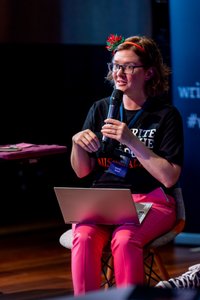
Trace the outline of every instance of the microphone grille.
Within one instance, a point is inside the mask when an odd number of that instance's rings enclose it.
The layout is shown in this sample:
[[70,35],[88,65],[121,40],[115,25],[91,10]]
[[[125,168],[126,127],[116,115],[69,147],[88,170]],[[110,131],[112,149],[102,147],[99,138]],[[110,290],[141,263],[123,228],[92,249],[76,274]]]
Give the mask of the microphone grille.
[[120,105],[122,101],[123,95],[123,91],[122,91],[118,89],[114,89],[111,96],[111,101],[113,104],[117,104]]

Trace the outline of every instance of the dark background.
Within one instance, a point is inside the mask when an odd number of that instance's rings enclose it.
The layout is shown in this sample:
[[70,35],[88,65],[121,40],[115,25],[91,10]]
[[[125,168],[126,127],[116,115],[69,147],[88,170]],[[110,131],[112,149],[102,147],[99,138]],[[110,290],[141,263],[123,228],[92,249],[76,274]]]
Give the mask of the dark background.
[[[122,26],[123,31],[116,33],[127,35],[126,31],[131,34],[151,34],[158,42],[166,62],[170,64],[169,41],[168,1],[155,1],[143,0],[123,1],[122,7],[114,8],[113,13],[108,1],[103,1],[105,8],[100,5],[100,9],[110,10],[110,18],[114,20],[111,28],[106,28],[105,20],[98,25],[100,32],[95,32],[95,37],[93,27],[97,27],[96,20],[88,20],[90,26],[89,31],[85,33],[86,38],[80,42],[81,36],[80,28],[75,26],[77,22],[81,24],[80,18],[84,15],[88,17],[98,9],[98,1],[87,0],[83,1],[79,0],[73,1],[63,0],[0,0],[0,57],[1,109],[2,115],[0,119],[1,131],[1,144],[22,141],[37,143],[54,143],[70,145],[72,134],[78,131],[92,102],[110,94],[112,90],[108,83],[104,79],[107,72],[107,65],[112,55],[105,49],[106,37]],[[133,15],[145,4],[149,12],[138,11],[137,19],[132,22],[133,28],[129,27],[128,17],[123,16],[122,21],[126,21],[128,25],[120,25],[119,18],[114,15],[116,10],[121,17],[120,8],[127,14],[130,6],[133,10]],[[80,8],[75,10],[63,12],[72,3]],[[87,29],[88,25],[84,19],[81,26]],[[141,22],[142,14],[146,14],[146,18]],[[120,0],[113,1],[109,3],[122,3]],[[137,31],[133,26],[139,22]],[[106,32],[102,32],[101,26],[105,27]],[[64,27],[67,19],[69,27]],[[83,12],[78,18],[81,8]],[[71,13],[76,14],[76,19]],[[99,35],[99,40],[94,39]],[[68,33],[72,30],[71,35]]]
[[[111,94],[112,89],[104,79],[107,72],[107,64],[110,60],[110,54],[105,48],[106,37],[111,33],[121,34],[126,37],[131,35],[140,34],[151,35],[158,43],[166,63],[171,65],[170,48],[169,9],[168,1],[145,0],[121,1],[97,1],[40,0],[0,0],[0,92],[1,114],[0,121],[1,135],[0,144],[24,142],[40,144],[55,144],[66,145],[68,149],[67,154],[44,158],[33,164],[1,161],[1,217],[0,224],[19,224],[31,221],[36,222],[54,219],[63,222],[52,187],[56,185],[73,185],[78,182],[69,164],[72,135],[80,130],[89,107],[94,101]],[[86,182],[82,179],[81,184]]]

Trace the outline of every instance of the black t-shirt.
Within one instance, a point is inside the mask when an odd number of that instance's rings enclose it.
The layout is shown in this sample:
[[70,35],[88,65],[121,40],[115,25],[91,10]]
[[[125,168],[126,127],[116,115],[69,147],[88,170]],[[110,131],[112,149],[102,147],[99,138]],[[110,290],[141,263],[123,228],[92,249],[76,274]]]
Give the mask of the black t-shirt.
[[[153,98],[147,100],[144,110],[130,129],[143,143],[155,153],[171,162],[182,166],[183,162],[183,134],[182,119],[178,110],[173,106],[167,103],[165,103],[160,99]],[[94,173],[95,177],[95,186],[118,187],[123,187],[123,186],[131,188],[132,193],[147,193],[160,186],[164,188],[169,194],[171,190],[168,190],[158,181],[143,167],[129,148],[124,145],[120,145],[117,141],[110,139],[104,151],[102,142],[101,142],[101,147],[97,152],[91,155],[97,159],[97,166]],[[94,102],[89,111],[83,126],[83,129],[90,129],[96,134],[100,141],[102,141],[102,138],[101,129],[108,114],[109,102],[109,98],[105,98],[98,101]],[[131,158],[127,174],[125,178],[121,178],[115,175],[106,172],[108,169],[112,160],[118,160],[122,150]],[[134,117],[136,111],[130,111],[124,110],[124,117],[123,121],[128,125],[130,120]],[[118,119],[120,120],[121,117],[119,112]]]

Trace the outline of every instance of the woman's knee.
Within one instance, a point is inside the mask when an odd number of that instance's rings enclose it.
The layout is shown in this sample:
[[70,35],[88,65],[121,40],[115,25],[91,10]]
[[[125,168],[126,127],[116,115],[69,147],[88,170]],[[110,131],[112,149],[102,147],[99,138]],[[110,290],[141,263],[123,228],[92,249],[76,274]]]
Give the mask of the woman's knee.
[[93,228],[88,226],[82,226],[78,228],[74,231],[73,245],[74,247],[78,245],[79,245],[79,247],[87,245],[88,249],[102,249],[105,242],[104,239],[97,228]]
[[74,234],[73,240],[73,244],[79,243],[80,244],[88,243],[91,239],[92,237],[90,236],[92,235],[85,231],[75,231]]
[[111,242],[111,247],[114,251],[114,249],[119,249],[129,248],[141,248],[143,247],[142,243],[138,240],[134,239],[134,237],[133,236],[124,234],[125,235],[118,235],[113,238]]

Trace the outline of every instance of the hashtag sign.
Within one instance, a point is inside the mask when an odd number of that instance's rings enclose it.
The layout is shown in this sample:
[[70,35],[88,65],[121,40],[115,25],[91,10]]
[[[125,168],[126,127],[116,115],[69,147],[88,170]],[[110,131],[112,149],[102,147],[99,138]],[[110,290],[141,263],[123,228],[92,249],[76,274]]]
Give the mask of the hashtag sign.
[[197,117],[197,114],[192,114],[188,117],[187,122],[188,128],[195,128],[193,127],[198,126],[199,130],[200,128],[200,118]]

